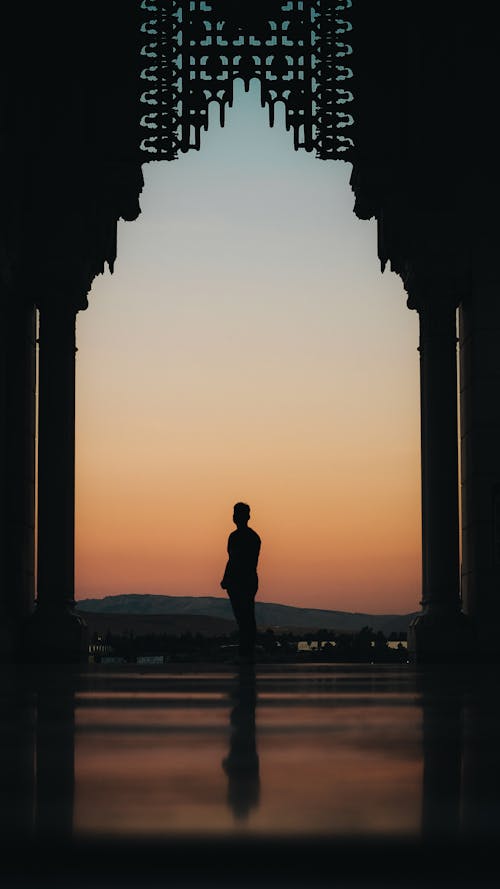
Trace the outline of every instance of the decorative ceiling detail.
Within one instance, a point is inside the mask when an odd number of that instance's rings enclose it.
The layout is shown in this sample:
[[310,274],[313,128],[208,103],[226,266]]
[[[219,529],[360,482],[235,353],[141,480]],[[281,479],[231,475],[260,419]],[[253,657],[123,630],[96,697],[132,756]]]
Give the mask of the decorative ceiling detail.
[[354,145],[353,90],[354,75],[350,64],[352,23],[347,19],[353,0],[267,0],[265,11],[251,0],[240,3],[228,0],[141,0],[145,41],[142,52],[145,62],[142,77],[144,82],[141,155],[144,161],[176,159],[179,153],[201,148],[201,131],[208,128],[210,105],[218,106],[220,124],[224,125],[226,108],[233,105],[234,80],[241,79],[247,91],[253,78],[260,82],[261,104],[268,107],[270,126],[274,125],[275,107],[280,102],[284,103],[286,127],[293,132],[294,147],[316,152],[318,158],[349,160]]

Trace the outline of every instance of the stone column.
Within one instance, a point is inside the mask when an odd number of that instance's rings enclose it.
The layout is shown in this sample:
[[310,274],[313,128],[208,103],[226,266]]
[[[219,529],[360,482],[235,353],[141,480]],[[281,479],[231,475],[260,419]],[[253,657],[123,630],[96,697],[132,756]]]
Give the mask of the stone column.
[[16,293],[4,291],[0,298],[0,661],[11,661],[17,659],[23,622],[32,611],[34,600],[34,533],[35,511],[35,372],[36,363],[35,342],[35,306]]
[[456,302],[435,292],[417,300],[409,299],[409,306],[418,310],[420,322],[421,446],[422,556],[422,612],[411,624],[408,635],[408,647],[411,658],[420,663],[460,661],[470,657],[469,625],[461,610],[459,574],[459,552],[457,378]]
[[85,622],[74,612],[74,534],[75,478],[75,337],[76,309],[69,303],[56,303],[40,307],[39,345],[39,433],[38,456],[38,558],[36,611],[28,625],[25,637],[25,656],[30,660],[49,662],[72,662],[87,661],[88,645]]
[[489,262],[478,263],[475,283],[460,306],[461,424],[462,467],[462,581],[464,609],[474,623],[478,637],[478,654],[482,661],[500,661],[500,370],[500,309],[499,290],[494,271],[487,277]]

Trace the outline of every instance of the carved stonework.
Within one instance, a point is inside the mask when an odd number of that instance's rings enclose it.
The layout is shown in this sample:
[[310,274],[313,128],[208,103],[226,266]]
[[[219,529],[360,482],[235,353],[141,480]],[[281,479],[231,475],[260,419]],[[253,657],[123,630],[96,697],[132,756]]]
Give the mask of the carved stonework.
[[142,75],[144,86],[142,101],[146,107],[141,124],[145,133],[140,150],[145,161],[177,158],[178,153],[200,148],[201,131],[208,129],[209,105],[214,102],[218,106],[221,125],[224,125],[225,109],[232,106],[234,81],[239,77],[248,91],[251,79],[259,79],[262,106],[268,108],[271,127],[274,121],[276,103],[281,102],[285,105],[286,128],[293,131],[294,147],[316,152],[320,159],[348,159],[353,146],[353,71],[349,64],[353,50],[350,40],[352,25],[348,18],[353,0],[270,0],[262,7],[249,1],[240,4],[223,0],[142,0],[145,66]]

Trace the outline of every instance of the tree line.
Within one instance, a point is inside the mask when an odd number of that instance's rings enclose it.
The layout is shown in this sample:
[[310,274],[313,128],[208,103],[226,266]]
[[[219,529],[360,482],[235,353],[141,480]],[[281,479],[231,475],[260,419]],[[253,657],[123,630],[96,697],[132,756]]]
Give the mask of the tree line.
[[[375,632],[371,627],[366,626],[357,632],[342,632],[326,629],[297,633],[269,628],[257,633],[256,656],[258,661],[269,662],[317,662],[321,661],[373,663],[395,663],[407,661],[406,634],[391,634],[388,638],[380,631]],[[120,635],[109,631],[103,636],[93,633],[90,647],[96,661],[111,657],[132,663],[141,657],[154,656],[163,658],[167,662],[194,662],[198,661],[221,663],[233,661],[238,653],[238,631],[218,636],[208,636],[201,633],[185,632],[181,634],[136,634],[132,631]]]

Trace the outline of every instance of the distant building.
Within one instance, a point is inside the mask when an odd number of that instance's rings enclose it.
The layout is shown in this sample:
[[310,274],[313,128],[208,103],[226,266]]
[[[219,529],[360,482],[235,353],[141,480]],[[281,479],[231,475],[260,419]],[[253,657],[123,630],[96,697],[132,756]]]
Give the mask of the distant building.
[[322,649],[326,646],[335,646],[337,642],[333,641],[324,640],[320,642],[316,640],[309,642],[304,640],[297,643],[297,652],[303,651],[305,652],[316,651],[320,648]]
[[103,640],[102,636],[98,635],[94,635],[91,642],[90,641],[88,649],[89,659],[89,663],[97,663],[102,662],[102,659],[112,654],[112,647]]
[[137,656],[136,661],[137,664],[145,664],[150,665],[161,664],[165,663],[165,655],[145,655],[143,656]]

